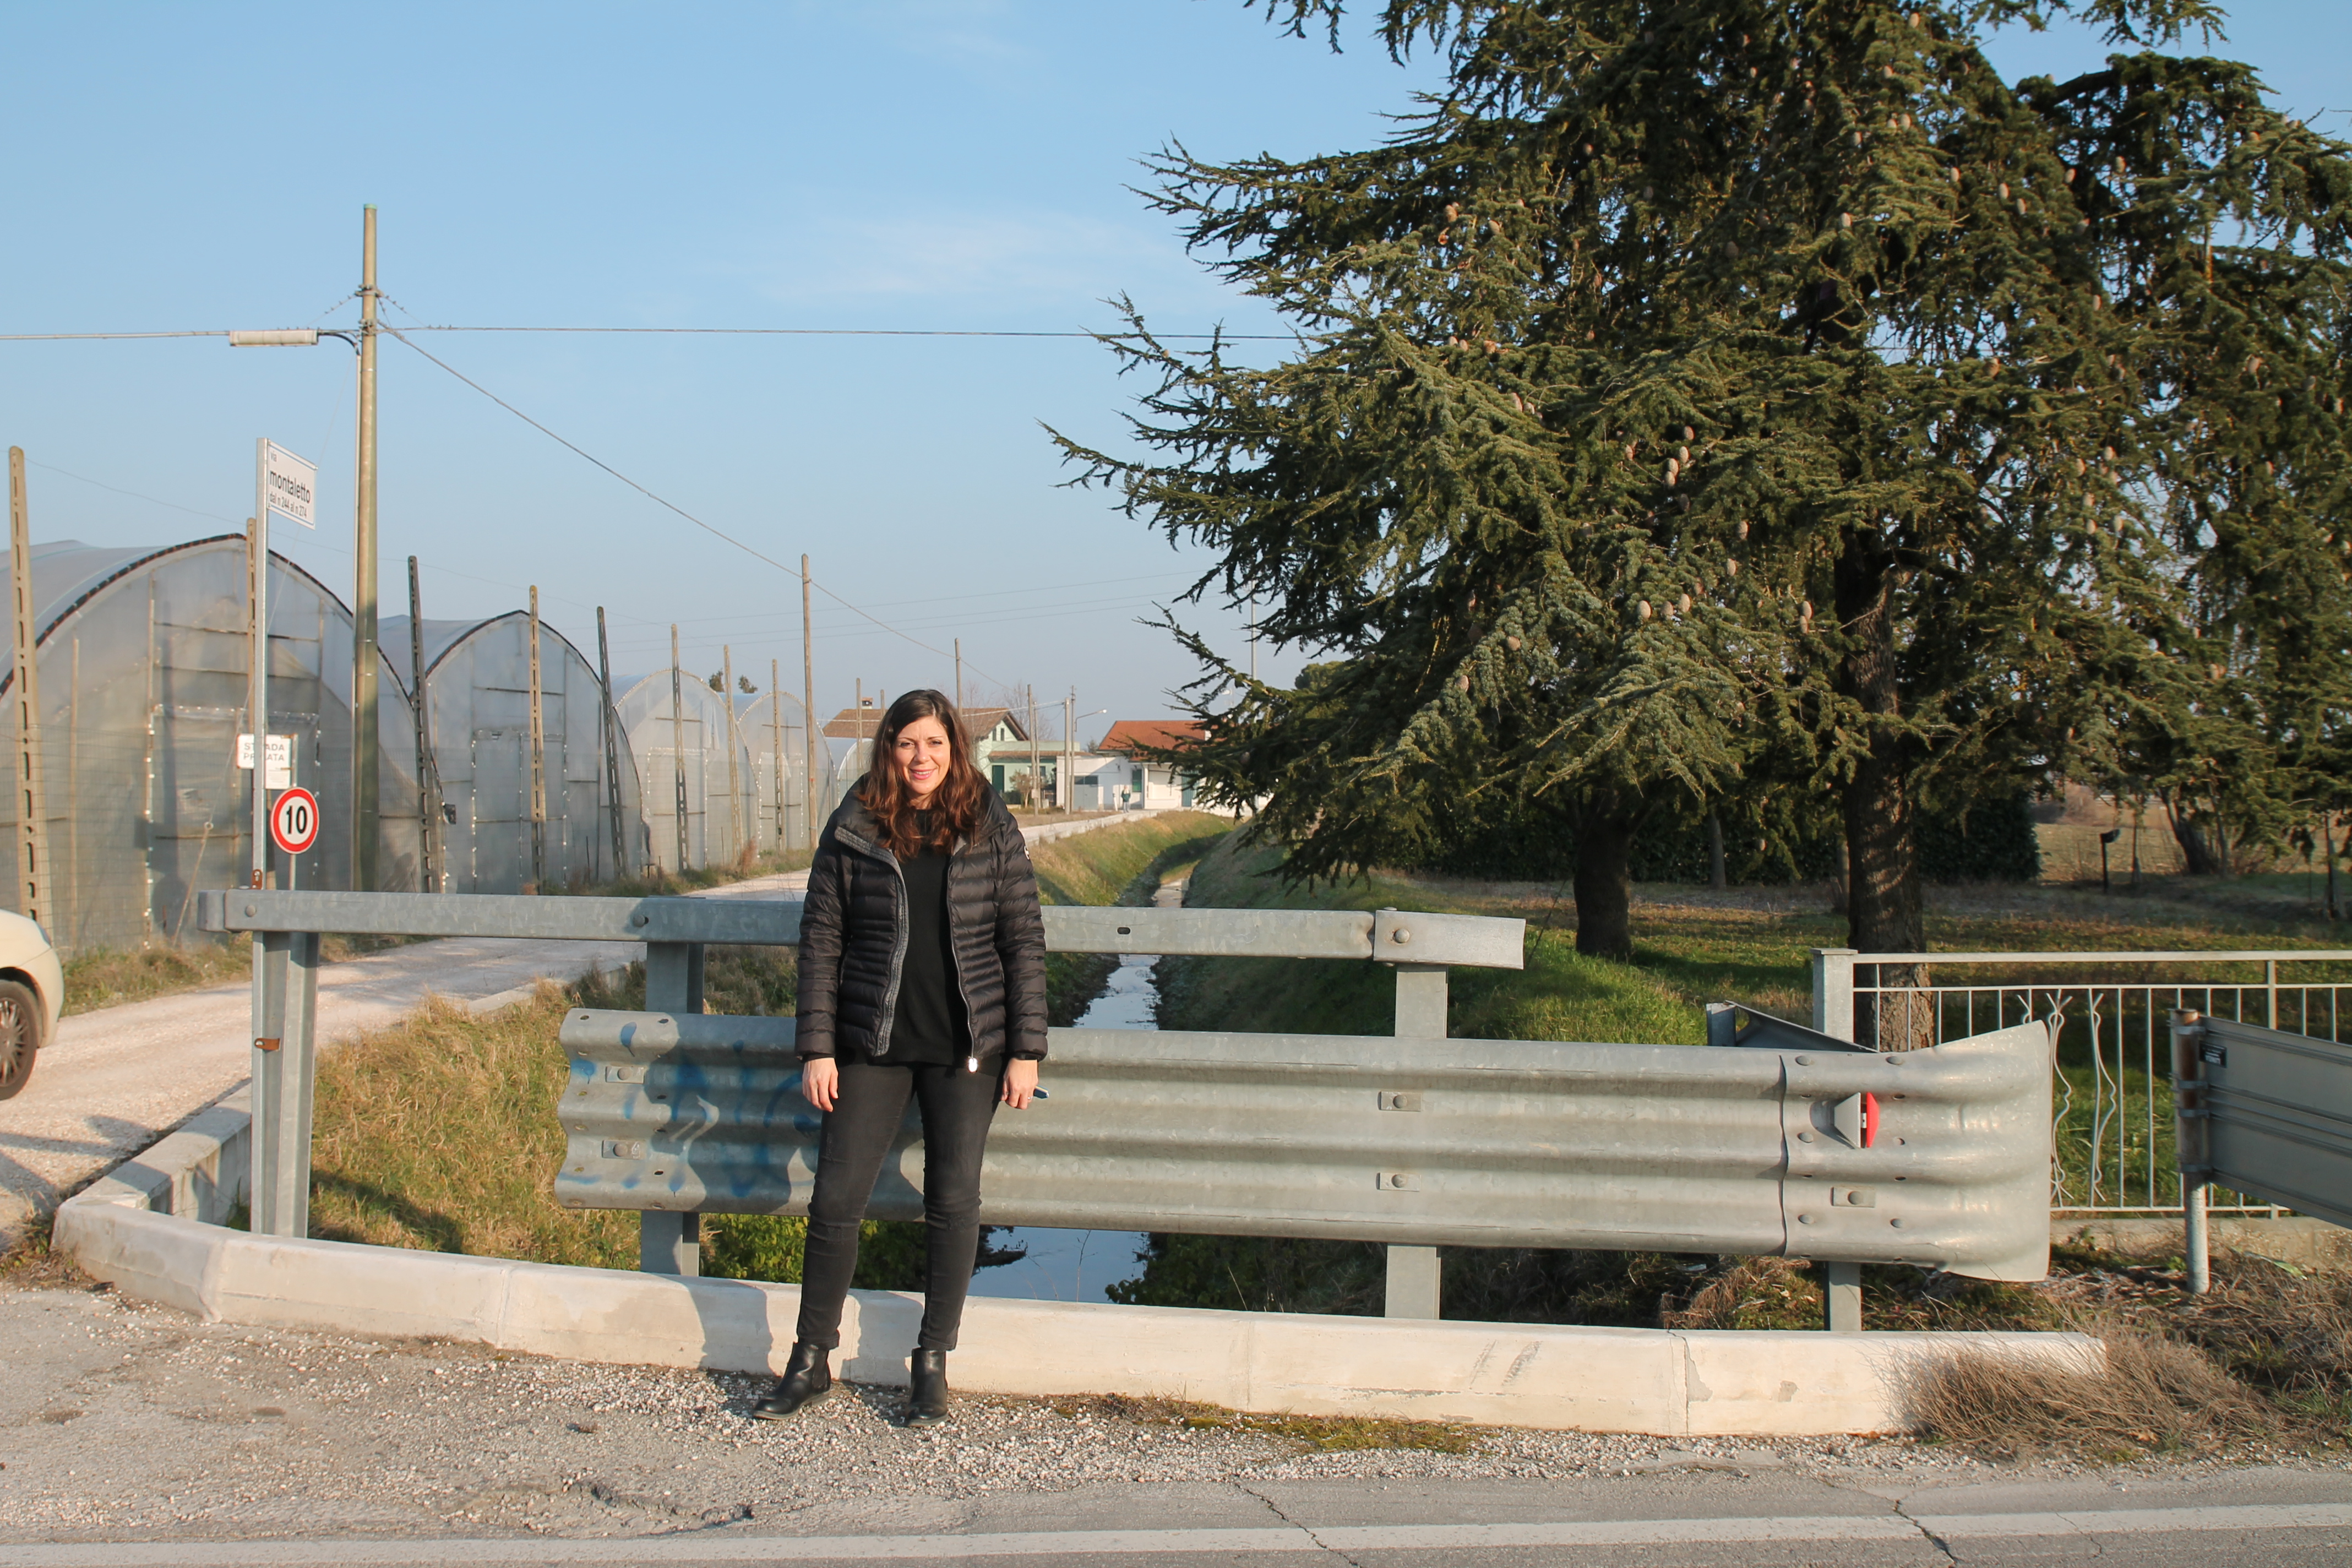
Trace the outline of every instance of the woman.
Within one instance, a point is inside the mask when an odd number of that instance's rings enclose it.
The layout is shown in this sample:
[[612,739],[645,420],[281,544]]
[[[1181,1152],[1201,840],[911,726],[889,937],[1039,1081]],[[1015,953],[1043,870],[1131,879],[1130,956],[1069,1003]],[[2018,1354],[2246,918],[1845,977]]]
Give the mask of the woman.
[[833,1386],[828,1362],[856,1260],[862,1216],[910,1096],[919,1107],[924,1133],[927,1264],[924,1317],[911,1361],[908,1426],[937,1426],[949,1413],[945,1357],[954,1347],[978,1245],[981,1162],[996,1104],[1027,1108],[1047,1048],[1044,931],[1034,875],[1017,824],[975,768],[959,715],[942,693],[908,691],[889,706],[874,742],[875,763],[829,821],[814,858],[801,928],[797,1037],[804,1097],[824,1115],[808,1221],[797,1338],[783,1374],[752,1412],[760,1419],[781,1420]]

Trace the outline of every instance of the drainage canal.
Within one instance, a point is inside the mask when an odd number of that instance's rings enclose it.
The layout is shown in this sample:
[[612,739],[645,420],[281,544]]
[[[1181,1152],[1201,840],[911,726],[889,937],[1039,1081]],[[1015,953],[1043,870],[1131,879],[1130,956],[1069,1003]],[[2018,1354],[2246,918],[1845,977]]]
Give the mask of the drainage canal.
[[[1014,1260],[981,1268],[974,1276],[971,1294],[982,1297],[1099,1302],[1108,1300],[1108,1288],[1139,1276],[1148,1233],[1015,1226],[989,1231],[985,1246],[1024,1253]],[[1077,1021],[1077,1027],[1155,1029],[1156,988],[1153,955],[1124,956],[1105,990]],[[1181,905],[1184,883],[1170,881],[1155,890],[1153,903],[1162,908]],[[1050,1091],[1053,1074],[1049,1059],[1043,1080]]]

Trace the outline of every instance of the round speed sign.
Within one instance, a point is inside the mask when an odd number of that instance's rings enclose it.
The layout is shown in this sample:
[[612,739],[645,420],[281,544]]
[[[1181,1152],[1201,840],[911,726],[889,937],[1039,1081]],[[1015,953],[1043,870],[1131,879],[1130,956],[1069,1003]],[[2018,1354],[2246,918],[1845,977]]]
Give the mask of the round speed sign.
[[270,815],[271,837],[278,849],[289,855],[299,855],[314,846],[320,827],[319,805],[314,795],[306,788],[295,787],[284,791],[273,805]]

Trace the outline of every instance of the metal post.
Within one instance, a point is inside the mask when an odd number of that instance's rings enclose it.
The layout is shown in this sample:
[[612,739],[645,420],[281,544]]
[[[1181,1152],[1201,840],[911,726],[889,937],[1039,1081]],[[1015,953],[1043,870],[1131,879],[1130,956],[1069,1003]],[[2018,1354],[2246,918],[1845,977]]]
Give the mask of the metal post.
[[309,932],[269,932],[258,938],[263,952],[255,987],[256,1030],[252,1070],[252,1234],[292,1237],[307,1236],[312,1113],[315,1083],[316,1001],[320,938]]
[[529,647],[530,820],[531,829],[531,892],[542,892],[545,878],[544,843],[546,818],[546,799],[544,768],[544,733],[538,588],[533,584],[529,590]]
[[[248,521],[249,687],[247,721],[254,736],[254,767],[251,773],[252,858],[249,885],[257,889],[267,885],[270,848],[268,821],[268,516],[266,489],[266,440],[257,440],[257,511]],[[257,936],[253,948],[257,972],[261,960],[262,946]],[[152,659],[153,630],[151,597],[150,651]]]
[[1811,966],[1812,995],[1812,1029],[1842,1040],[1853,1040],[1855,1022],[1853,975],[1856,949],[1812,949]]
[[[1391,1318],[1435,1320],[1441,1317],[1441,1271],[1439,1253],[1435,1247],[1391,1246],[1387,1248],[1384,1315]],[[1442,1038],[1446,1037],[1448,1001],[1447,969],[1442,965],[1397,964],[1394,1034],[1399,1037]]]
[[819,832],[816,818],[817,790],[814,754],[818,728],[814,718],[814,699],[813,647],[810,619],[810,590],[809,557],[804,553],[802,558],[804,701],[803,762],[805,773],[803,815],[807,846],[814,854]]
[[[650,942],[646,944],[646,1006],[649,1011],[674,1015],[699,1013],[703,1010],[704,946],[696,943]],[[641,1212],[640,1271],[689,1277],[699,1274],[698,1214],[647,1210]]]
[[740,747],[739,716],[731,662],[731,645],[722,645],[722,690],[728,720],[727,734],[730,846],[730,861],[740,855],[746,836],[746,821],[740,808],[741,792],[739,761]]
[[679,668],[678,632],[674,622],[671,626],[672,650],[674,797],[674,810],[676,817],[676,870],[681,874],[687,869],[689,852],[688,820],[688,802],[683,752],[682,704],[682,679]]
[[[378,291],[376,282],[376,208],[364,206],[359,388],[352,707],[352,886],[359,890],[378,889],[379,786],[377,544],[378,541],[377,381]],[[257,751],[257,769],[266,773],[266,752]]]
[[2183,1184],[2184,1248],[2189,1288],[2192,1293],[2207,1293],[2210,1281],[2208,1200],[2210,1171],[2210,1145],[2205,1109],[2202,1102],[2201,1017],[2196,1011],[2175,1009],[2171,1015],[2172,1063],[2176,1107],[2176,1151],[2180,1179]]
[[617,713],[611,689],[605,616],[604,606],[597,605],[600,690],[602,700],[599,723],[603,733],[607,798],[614,876],[626,875],[629,869],[625,845],[616,731]]
[[12,539],[12,597],[15,660],[13,691],[16,716],[18,912],[46,926],[54,925],[52,874],[48,847],[45,773],[40,724],[36,615],[24,453],[19,447],[8,449]]
[[1853,1262],[1827,1262],[1821,1265],[1824,1300],[1824,1328],[1832,1332],[1861,1332],[1863,1328],[1860,1264]]
[[[81,795],[79,760],[79,709],[81,662],[79,637],[71,639],[68,720],[68,859],[67,885],[53,894],[68,946],[78,949],[79,934],[89,910],[81,893],[79,833]],[[63,914],[69,899],[71,916]],[[52,931],[53,939],[61,933]]]
[[411,634],[411,677],[410,700],[415,735],[419,816],[419,889],[427,892],[440,892],[436,847],[441,836],[437,792],[431,787],[436,770],[431,752],[428,707],[425,699],[418,557],[411,554],[407,559],[409,616]]
[[775,826],[774,849],[780,857],[785,852],[787,820],[784,789],[782,727],[781,720],[780,661],[772,658],[771,696],[772,700],[772,765],[774,796]]

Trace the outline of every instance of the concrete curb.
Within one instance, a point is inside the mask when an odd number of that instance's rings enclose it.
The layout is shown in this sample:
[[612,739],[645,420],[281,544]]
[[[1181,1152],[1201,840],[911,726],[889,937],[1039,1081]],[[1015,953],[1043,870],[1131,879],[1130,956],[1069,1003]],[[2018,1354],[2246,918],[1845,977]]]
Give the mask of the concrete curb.
[[[1905,1387],[1956,1356],[1985,1355],[2092,1371],[2105,1364],[2100,1342],[2080,1334],[1679,1331],[1431,1321],[973,1299],[954,1371],[958,1386],[979,1394],[1161,1395],[1251,1410],[1684,1436],[1796,1436],[1898,1430],[1906,1426]],[[537,1264],[331,1242],[257,1237],[215,1225],[244,1192],[250,1130],[242,1106],[226,1100],[61,1206],[53,1245],[97,1279],[212,1321],[361,1335],[442,1338],[581,1361],[776,1373],[789,1352],[798,1308],[798,1287]],[[922,1305],[915,1295],[856,1291],[845,1314],[839,1371],[851,1381],[902,1384]]]

